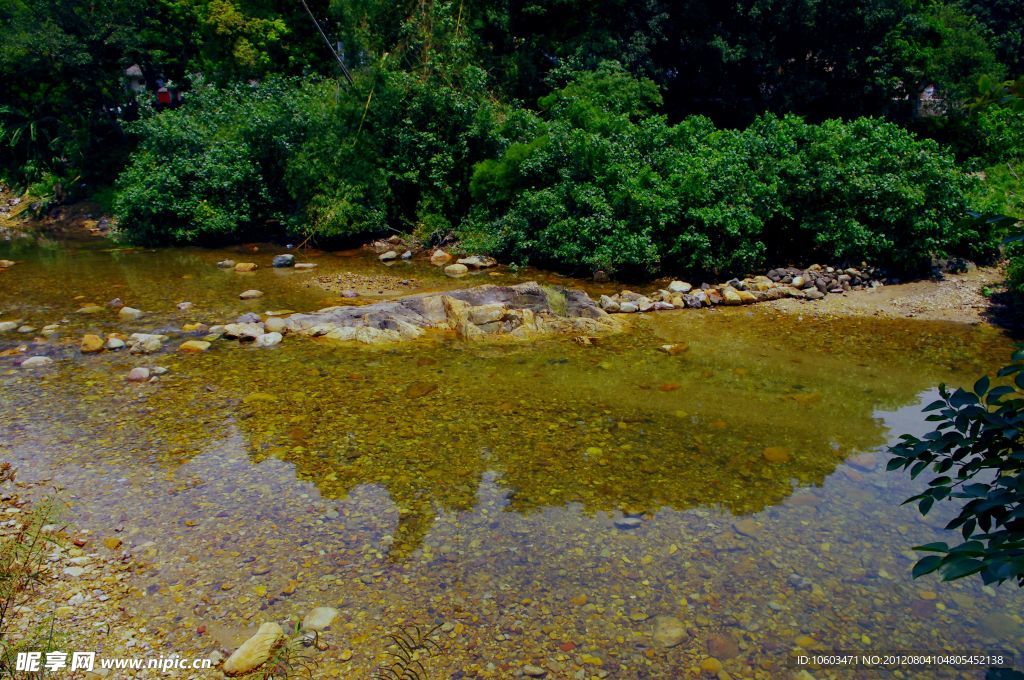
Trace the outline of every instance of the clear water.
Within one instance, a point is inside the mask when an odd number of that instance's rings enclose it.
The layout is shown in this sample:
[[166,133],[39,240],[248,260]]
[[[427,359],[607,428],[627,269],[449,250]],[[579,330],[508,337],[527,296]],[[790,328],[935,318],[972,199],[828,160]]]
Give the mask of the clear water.
[[[471,345],[443,337],[385,349],[331,345],[291,336],[279,347],[258,350],[222,341],[202,355],[79,354],[76,347],[83,332],[175,331],[185,323],[226,321],[246,311],[315,309],[339,300],[311,277],[358,277],[370,298],[479,283],[535,279],[583,285],[539,272],[484,274],[455,282],[424,262],[385,268],[368,255],[317,253],[314,273],[272,270],[268,261],[277,250],[122,250],[106,241],[49,242],[27,239],[0,244],[0,256],[20,263],[0,275],[0,320],[19,319],[36,327],[66,319],[58,336],[37,343],[33,334],[0,334],[0,404],[0,456],[15,461],[23,478],[52,480],[71,504],[70,521],[104,535],[116,529],[147,567],[136,575],[138,621],[168,632],[174,651],[190,657],[236,641],[264,620],[298,619],[318,604],[342,610],[318,659],[317,677],[369,678],[385,659],[388,633],[415,625],[448,624],[435,633],[443,652],[423,661],[430,677],[511,677],[526,663],[544,667],[551,678],[693,678],[712,654],[731,677],[798,677],[797,656],[809,647],[821,652],[960,652],[1020,648],[1022,596],[1013,585],[984,589],[976,579],[947,584],[910,578],[914,545],[941,539],[949,508],[924,520],[899,503],[917,488],[902,475],[884,472],[884,448],[900,432],[925,430],[918,406],[940,382],[966,383],[1006,359],[1011,342],[991,328],[915,321],[801,318],[759,308],[664,312],[638,318],[629,330],[585,348],[567,338]],[[82,316],[76,309],[116,297],[146,313],[137,321],[121,322],[113,312]],[[689,631],[681,644],[665,649],[651,637],[657,616],[675,616]],[[983,670],[904,667],[891,677],[982,677]],[[159,383],[137,385],[122,378],[136,364],[169,368]],[[55,366],[35,373],[16,367],[24,353],[53,355]],[[264,266],[248,276],[217,269],[213,263],[227,257]],[[814,677],[878,677],[875,671],[807,668]],[[688,342],[690,350],[674,357],[655,350],[667,342]],[[374,290],[380,275],[414,282]],[[267,293],[245,303],[236,295],[249,287]],[[766,448],[789,459],[769,463]]]

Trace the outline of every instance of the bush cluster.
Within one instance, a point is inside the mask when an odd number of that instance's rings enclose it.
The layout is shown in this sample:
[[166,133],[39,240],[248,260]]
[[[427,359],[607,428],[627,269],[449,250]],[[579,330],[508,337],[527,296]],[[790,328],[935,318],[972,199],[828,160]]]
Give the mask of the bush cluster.
[[672,125],[659,113],[660,93],[652,81],[634,78],[616,64],[605,63],[593,70],[576,73],[540,99],[537,110],[502,104],[486,96],[486,75],[477,69],[461,68],[457,78],[425,77],[398,70],[368,70],[353,91],[340,91],[336,84],[273,79],[256,86],[197,86],[183,109],[148,115],[133,126],[140,146],[119,181],[115,207],[125,234],[136,241],[206,241],[289,231],[325,239],[370,235],[394,229],[434,242],[455,233],[471,249],[579,273],[596,270],[648,275],[664,271],[740,274],[768,265],[817,261],[871,263],[909,270],[922,268],[933,255],[983,256],[992,252],[996,242],[992,228],[967,218],[972,179],[934,141],[918,139],[898,125],[871,118],[811,124],[796,116],[763,115],[746,129],[721,129],[697,115]]

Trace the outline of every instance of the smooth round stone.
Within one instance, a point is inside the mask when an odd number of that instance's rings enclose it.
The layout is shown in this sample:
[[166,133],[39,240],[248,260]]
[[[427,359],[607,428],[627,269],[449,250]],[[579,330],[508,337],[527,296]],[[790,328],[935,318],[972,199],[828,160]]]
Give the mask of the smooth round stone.
[[303,630],[310,631],[320,631],[324,630],[330,626],[340,613],[337,609],[329,607],[316,607],[307,613],[303,620],[302,626]]
[[455,277],[464,275],[468,273],[468,268],[466,265],[457,263],[446,266],[444,269],[446,275]]
[[145,367],[135,367],[127,374],[127,380],[133,382],[144,382],[150,379],[151,373],[150,369]]
[[51,358],[44,356],[33,356],[23,361],[20,365],[23,368],[34,368],[46,366],[51,364],[54,362]]
[[269,317],[264,323],[264,329],[269,333],[281,333],[286,329],[287,324],[285,319],[278,317]]
[[255,339],[255,345],[262,347],[270,347],[279,344],[283,338],[282,334],[278,332],[269,332],[260,336]]
[[142,315],[142,311],[138,309],[131,307],[124,306],[120,309],[118,313],[119,317],[124,320],[131,320],[138,319]]
[[250,289],[243,292],[238,297],[243,300],[255,299],[263,296],[263,292],[255,289]]
[[642,525],[643,521],[637,517],[626,517],[617,518],[614,523],[614,524],[618,529],[630,530],[638,528]]

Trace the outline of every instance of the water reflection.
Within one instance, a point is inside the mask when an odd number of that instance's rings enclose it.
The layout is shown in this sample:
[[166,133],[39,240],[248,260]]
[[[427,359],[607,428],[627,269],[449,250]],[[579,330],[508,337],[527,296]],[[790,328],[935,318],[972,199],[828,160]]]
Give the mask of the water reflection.
[[[906,479],[884,473],[875,451],[896,431],[919,429],[918,399],[939,381],[970,381],[1008,353],[1008,342],[985,328],[894,321],[799,319],[758,309],[646,316],[634,330],[585,349],[562,339],[498,346],[437,342],[372,352],[291,338],[273,351],[224,345],[200,356],[85,355],[36,376],[4,364],[0,371],[0,453],[17,461],[26,477],[52,477],[74,503],[74,520],[104,533],[117,527],[148,565],[137,577],[140,614],[166,631],[180,653],[212,644],[193,633],[200,625],[233,629],[272,617],[300,615],[312,605],[342,605],[334,648],[356,650],[351,662],[326,652],[324,671],[368,676],[383,650],[383,633],[403,621],[446,621],[445,655],[431,663],[437,677],[506,677],[527,661],[545,667],[551,676],[680,677],[712,654],[735,676],[779,677],[796,672],[791,659],[798,645],[831,650],[969,650],[1021,642],[1020,619],[990,617],[996,602],[1020,605],[1017,592],[992,595],[975,583],[910,582],[911,546],[936,538],[940,519],[921,520],[899,504],[912,490]],[[0,281],[6,313],[67,312],[82,289],[101,302],[121,285],[161,310],[181,296],[198,301],[195,315],[243,312],[217,271],[197,271],[196,256],[209,268],[217,253],[95,256],[64,289],[28,268]],[[684,623],[685,641],[666,650],[651,637],[656,616],[671,616]],[[132,365],[167,366],[159,383],[132,386],[121,379]],[[281,280],[275,303],[301,309],[312,293]],[[672,357],[655,350],[666,342],[688,342],[690,351]],[[162,289],[146,288],[154,261],[162,266]],[[61,259],[37,265],[75,271]]]

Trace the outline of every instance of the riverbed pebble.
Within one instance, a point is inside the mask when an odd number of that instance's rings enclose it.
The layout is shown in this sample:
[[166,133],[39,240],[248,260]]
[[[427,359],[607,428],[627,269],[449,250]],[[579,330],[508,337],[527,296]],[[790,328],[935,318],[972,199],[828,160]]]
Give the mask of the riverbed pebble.
[[104,347],[104,340],[98,336],[93,334],[88,334],[82,337],[80,344],[80,351],[84,353],[91,353],[100,352]]
[[151,376],[151,372],[149,368],[145,367],[135,367],[130,370],[126,377],[127,380],[131,382],[144,382],[149,380]]
[[249,289],[239,294],[239,298],[243,300],[249,300],[259,298],[264,295],[262,291],[255,289]]
[[678,645],[686,639],[688,635],[685,625],[681,620],[675,617],[665,615],[655,616],[654,623],[653,639],[658,646],[665,647],[674,647]]

